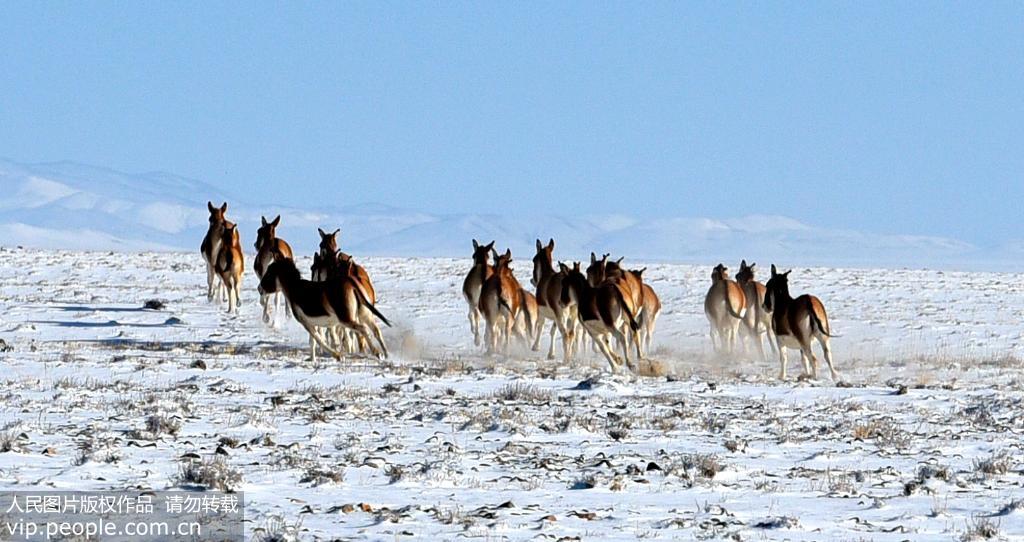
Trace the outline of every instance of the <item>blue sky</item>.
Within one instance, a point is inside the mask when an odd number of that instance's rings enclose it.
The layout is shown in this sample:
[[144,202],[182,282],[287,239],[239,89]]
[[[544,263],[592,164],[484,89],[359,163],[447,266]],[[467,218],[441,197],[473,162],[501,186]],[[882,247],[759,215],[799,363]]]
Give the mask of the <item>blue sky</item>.
[[23,162],[73,160],[133,172],[161,170],[197,178],[260,202],[318,206],[376,202],[440,212],[484,211],[511,214],[601,214],[732,217],[755,213],[787,215],[823,227],[949,236],[987,245],[1021,237],[1024,189],[1024,3],[738,3],[715,2],[323,3],[13,3],[0,7],[0,156]]

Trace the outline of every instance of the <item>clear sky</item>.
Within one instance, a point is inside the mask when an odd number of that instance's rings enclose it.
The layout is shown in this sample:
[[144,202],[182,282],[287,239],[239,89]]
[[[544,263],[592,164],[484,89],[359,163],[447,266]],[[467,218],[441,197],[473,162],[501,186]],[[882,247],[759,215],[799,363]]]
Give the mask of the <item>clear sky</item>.
[[0,5],[0,156],[23,162],[71,160],[133,172],[163,170],[207,181],[258,202],[311,205],[381,202],[430,211],[732,217],[755,213],[787,215],[818,226],[879,232],[944,235],[988,245],[1024,235],[1024,39],[1024,3],[880,2],[674,2],[519,2],[513,3],[357,2],[136,2],[40,3],[16,1]]

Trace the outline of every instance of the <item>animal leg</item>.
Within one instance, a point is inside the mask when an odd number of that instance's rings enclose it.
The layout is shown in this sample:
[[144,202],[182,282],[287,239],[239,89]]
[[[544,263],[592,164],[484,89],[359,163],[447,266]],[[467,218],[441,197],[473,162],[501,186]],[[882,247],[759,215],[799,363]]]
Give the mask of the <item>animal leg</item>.
[[834,382],[838,382],[840,378],[839,373],[835,370],[832,358],[829,338],[826,336],[819,336],[818,339],[823,351],[823,355],[829,368],[831,377]]
[[800,351],[801,355],[801,360],[803,364],[804,368],[804,376],[808,376],[816,379],[816,371],[812,370],[811,359],[812,355],[814,355],[809,352],[811,347],[801,345]]
[[585,326],[589,335],[599,347],[609,363],[612,373],[618,373],[618,367],[621,363],[621,361],[607,342],[607,337],[602,335],[598,335]]
[[507,356],[510,351],[510,344],[512,335],[513,335],[516,322],[516,318],[510,313],[505,318],[505,324],[503,346],[503,353]]
[[215,286],[216,274],[213,266],[207,261],[207,294],[208,302],[213,302],[214,298],[214,290]]
[[778,349],[781,368],[780,369],[780,374],[779,378],[784,381],[786,380],[787,368],[787,355],[784,347],[780,344],[778,344]]
[[612,327],[611,332],[622,349],[624,357],[625,363],[631,370],[632,368],[629,357],[629,341],[625,334],[619,329]]
[[[303,323],[304,327],[310,335],[311,338],[325,351],[331,354],[336,360],[341,360],[341,354],[329,346],[326,341],[315,327],[311,325]],[[315,348],[314,350],[314,362],[315,360]]]
[[480,314],[479,309],[473,306],[471,306],[469,310],[468,317],[474,337],[474,346],[480,346],[480,335],[479,330],[480,322],[479,324]]

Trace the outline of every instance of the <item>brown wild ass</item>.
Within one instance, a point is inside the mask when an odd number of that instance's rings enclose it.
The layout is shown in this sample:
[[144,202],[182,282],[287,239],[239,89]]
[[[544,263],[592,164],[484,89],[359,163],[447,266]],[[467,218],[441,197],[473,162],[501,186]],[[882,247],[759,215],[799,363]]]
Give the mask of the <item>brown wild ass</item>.
[[241,247],[240,235],[236,224],[225,221],[223,228],[220,248],[215,265],[216,270],[227,292],[229,313],[236,313],[240,302],[240,296],[242,277],[244,270],[244,254]]
[[[261,279],[277,255],[291,259],[293,255],[290,245],[285,241],[276,236],[276,229],[280,222],[281,218],[279,214],[272,222],[261,216],[261,226],[258,230],[255,245],[257,252],[254,262],[254,270],[258,278]],[[260,302],[263,309],[263,320],[266,324],[271,322],[269,295],[260,295]],[[273,295],[273,305],[275,309],[281,304],[282,294],[278,292]],[[289,305],[284,303],[286,314],[290,311]]]
[[[635,335],[639,329],[639,325],[634,315],[630,310],[621,289],[611,282],[605,281],[596,287],[592,286],[580,270],[579,263],[577,262],[564,280],[562,293],[563,303],[575,302],[579,319],[587,333],[591,336],[610,364],[612,371],[616,372],[623,362],[632,369],[629,357],[629,343],[622,328],[627,326]],[[623,357],[617,356],[609,342],[609,336],[616,338],[623,351]],[[638,340],[636,342],[638,359],[641,357]]]
[[[485,281],[481,290],[479,306],[486,322],[485,337],[488,353],[497,353],[500,347],[501,352],[507,354],[511,337],[522,306],[521,286],[510,268],[512,257],[510,249],[500,256],[495,253],[495,263],[493,274]],[[527,320],[527,326],[532,327],[533,323]]]
[[[388,353],[381,331],[375,320],[374,315],[390,327],[389,322],[366,297],[362,288],[350,277],[322,282],[303,280],[293,260],[288,258],[278,258],[268,269],[260,284],[260,294],[273,293],[279,290],[283,292],[297,321],[305,328],[314,342],[338,360],[342,355],[326,343],[318,328],[331,329],[339,325],[352,330],[364,339],[378,357],[384,359]],[[315,347],[312,351],[312,360],[317,360]]]
[[209,227],[201,245],[201,253],[207,265],[208,301],[212,302],[221,288],[221,282],[216,271],[217,258],[220,252],[224,226],[226,220],[225,215],[228,205],[226,201],[221,207],[214,207],[212,203],[208,201],[209,219]]
[[773,332],[780,359],[780,379],[786,379],[787,361],[786,348],[799,349],[805,370],[804,375],[817,378],[818,361],[812,350],[812,339],[816,339],[821,347],[833,381],[838,381],[839,376],[834,367],[830,347],[831,332],[825,308],[819,299],[813,295],[805,294],[795,299],[789,293],[788,278],[791,271],[778,273],[774,264],[771,268],[771,277],[766,285],[764,308],[772,314]]
[[[555,331],[559,330],[563,343],[563,360],[568,361],[572,358],[575,341],[576,314],[575,305],[562,303],[562,284],[568,273],[568,268],[563,267],[556,273],[553,263],[554,240],[550,239],[546,246],[537,238],[536,246],[537,252],[533,259],[534,268],[531,283],[536,289],[536,298],[538,305],[538,329],[542,331],[545,320],[551,320],[550,341],[547,359],[554,359]],[[538,333],[532,348],[535,351],[539,349],[542,333]]]
[[[587,280],[590,285],[595,287],[606,283],[615,285],[621,292],[625,303],[630,313],[640,322],[643,318],[644,301],[643,297],[644,291],[641,274],[627,272],[621,265],[623,258],[610,262],[606,253],[599,261],[595,254],[591,252],[591,263],[587,270]],[[643,359],[639,330],[634,331],[627,326],[622,329],[625,337],[634,342],[640,352],[639,357]]]
[[746,299],[742,288],[734,281],[729,278],[728,268],[720,263],[711,272],[712,284],[706,295],[704,305],[705,313],[710,325],[710,334],[713,347],[720,352],[733,353],[739,329],[746,311]]
[[319,254],[323,265],[321,272],[326,274],[326,278],[332,276],[343,276],[352,275],[363,288],[366,295],[372,304],[376,304],[375,290],[368,274],[364,268],[353,260],[351,256],[339,250],[337,242],[338,229],[329,234],[318,228],[321,239],[319,247]]
[[627,272],[636,275],[636,280],[641,282],[642,286],[642,290],[643,308],[638,319],[640,326],[640,336],[646,352],[650,353],[651,346],[656,326],[656,321],[661,312],[662,306],[659,298],[653,288],[648,283],[643,282],[642,275],[646,268],[638,270],[631,270]]
[[[332,280],[340,280],[345,277],[353,278],[371,304],[376,305],[377,301],[374,286],[365,268],[355,262],[351,256],[338,249],[337,238],[340,228],[329,234],[318,228],[321,239],[318,252],[314,254],[312,269],[312,281],[321,282]],[[349,354],[359,351],[367,352],[369,348],[365,340],[349,328],[339,327],[328,331],[328,336],[338,348],[344,347]]]
[[762,283],[756,280],[754,270],[756,263],[747,264],[745,260],[741,260],[739,271],[735,274],[735,280],[743,290],[745,296],[746,310],[743,319],[743,325],[746,337],[754,342],[762,361],[766,360],[762,339],[762,334],[766,334],[771,348],[775,352],[776,346],[770,332],[772,324],[771,319],[771,313],[763,308],[766,289]]
[[473,239],[473,265],[464,279],[462,291],[469,308],[468,318],[474,335],[474,345],[480,346],[480,335],[479,328],[482,315],[480,308],[480,296],[482,288],[487,279],[493,274],[493,267],[489,262],[490,254],[494,246],[494,241],[486,245],[479,244],[476,239]]

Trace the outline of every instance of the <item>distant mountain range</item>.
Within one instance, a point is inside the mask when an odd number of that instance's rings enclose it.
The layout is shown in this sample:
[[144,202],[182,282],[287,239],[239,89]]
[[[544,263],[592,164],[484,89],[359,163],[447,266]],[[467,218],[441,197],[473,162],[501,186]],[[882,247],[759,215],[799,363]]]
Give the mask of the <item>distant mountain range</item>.
[[163,173],[126,174],[105,168],[66,162],[29,165],[0,160],[0,246],[119,251],[197,250],[207,226],[206,200],[230,202],[228,217],[240,224],[246,249],[250,250],[261,215],[283,217],[279,233],[301,253],[313,253],[318,242],[316,228],[342,229],[340,240],[343,249],[355,255],[468,257],[472,239],[495,240],[500,248],[510,247],[520,261],[533,257],[535,239],[556,238],[556,255],[566,259],[587,257],[591,251],[628,256],[630,260],[704,263],[737,261],[741,258],[794,265],[946,267],[998,269],[1014,269],[1024,258],[1024,240],[998,247],[981,248],[959,240],[936,237],[876,234],[819,228],[782,216],[758,215],[726,219],[694,218],[649,219],[624,216],[577,216],[573,217],[475,214],[437,214],[376,204],[336,208],[318,207],[295,209],[245,199],[198,181]]

